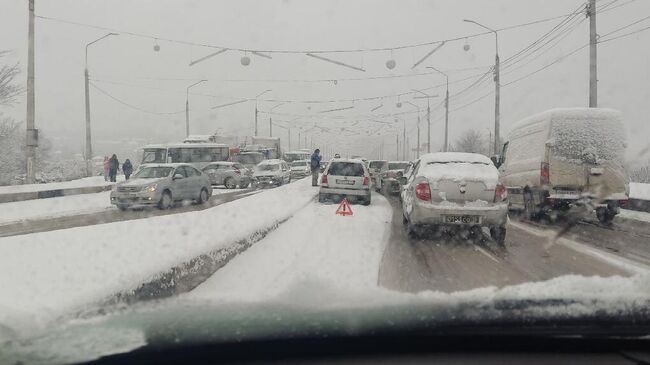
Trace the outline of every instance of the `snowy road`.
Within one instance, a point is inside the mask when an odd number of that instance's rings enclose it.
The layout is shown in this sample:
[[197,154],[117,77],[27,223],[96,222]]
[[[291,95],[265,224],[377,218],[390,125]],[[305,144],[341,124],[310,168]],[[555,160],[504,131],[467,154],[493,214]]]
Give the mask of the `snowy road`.
[[[455,291],[490,286],[502,287],[526,282],[547,280],[564,275],[605,276],[621,275],[628,276],[648,267],[644,257],[650,257],[649,237],[638,237],[638,228],[625,227],[631,222],[616,220],[614,227],[603,227],[585,222],[578,225],[564,238],[553,244],[551,239],[559,228],[532,224],[512,220],[509,226],[505,250],[498,247],[486,236],[478,244],[457,238],[451,239],[409,239],[402,227],[401,209],[396,198],[391,198],[394,209],[391,238],[384,254],[380,270],[379,283],[384,287],[399,291],[416,292],[424,290]],[[618,252],[611,249],[614,245],[618,245]]]
[[49,231],[98,224],[145,218],[201,210],[205,209],[250,195],[259,192],[249,189],[241,189],[233,190],[214,188],[212,197],[206,205],[192,205],[178,206],[172,209],[163,211],[154,209],[121,212],[110,203],[110,192],[77,195],[64,197],[31,200],[1,204],[0,223],[0,237]]

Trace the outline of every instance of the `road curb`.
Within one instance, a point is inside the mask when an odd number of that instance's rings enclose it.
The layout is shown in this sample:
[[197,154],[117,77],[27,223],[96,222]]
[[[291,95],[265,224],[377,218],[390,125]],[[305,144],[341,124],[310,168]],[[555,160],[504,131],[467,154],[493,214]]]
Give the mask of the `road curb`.
[[112,189],[112,185],[103,185],[101,186],[96,186],[72,188],[57,189],[43,190],[31,192],[8,193],[0,194],[0,203],[14,202],[38,199],[42,199],[75,195],[104,192]]

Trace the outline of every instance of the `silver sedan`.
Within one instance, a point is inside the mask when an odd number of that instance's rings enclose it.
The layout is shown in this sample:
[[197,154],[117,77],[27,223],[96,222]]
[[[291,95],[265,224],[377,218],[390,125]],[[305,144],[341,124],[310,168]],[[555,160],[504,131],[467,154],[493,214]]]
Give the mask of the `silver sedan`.
[[111,203],[115,205],[121,210],[140,207],[157,206],[161,209],[169,209],[175,201],[192,200],[200,204],[206,202],[212,194],[212,188],[208,177],[195,168],[188,164],[152,164],[141,166],[130,180],[117,184],[113,189],[110,195]]

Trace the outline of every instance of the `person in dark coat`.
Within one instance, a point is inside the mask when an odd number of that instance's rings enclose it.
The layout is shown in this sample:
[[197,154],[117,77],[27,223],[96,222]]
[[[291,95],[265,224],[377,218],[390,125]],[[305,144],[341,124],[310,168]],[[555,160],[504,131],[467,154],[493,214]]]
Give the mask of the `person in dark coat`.
[[117,157],[114,153],[111,158],[109,160],[109,177],[111,182],[116,182],[116,177],[117,173],[119,170],[119,162]]
[[318,186],[318,178],[320,170],[320,163],[321,161],[320,150],[318,149],[317,148],[311,156],[311,160],[310,163],[312,178],[312,186]]
[[123,165],[122,166],[122,170],[125,176],[125,179],[128,180],[133,172],[133,168],[132,164],[129,159],[126,159]]

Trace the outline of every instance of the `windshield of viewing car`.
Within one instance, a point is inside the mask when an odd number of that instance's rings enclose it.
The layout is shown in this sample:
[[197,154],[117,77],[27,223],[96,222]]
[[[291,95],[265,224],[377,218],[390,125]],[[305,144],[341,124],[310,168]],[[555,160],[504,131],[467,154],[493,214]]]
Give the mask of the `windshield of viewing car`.
[[171,167],[143,167],[132,177],[137,178],[159,178],[168,177],[174,169]]
[[[250,345],[309,339],[310,343],[359,336],[384,336],[376,363],[390,362],[385,353],[400,348],[405,332],[439,345],[460,332],[491,339],[504,334],[523,339],[550,337],[557,341],[635,337],[650,344],[650,233],[650,0],[38,0],[0,0],[0,365],[81,363],[117,353],[160,354],[193,341],[210,348],[221,341],[242,350]],[[213,362],[244,362],[215,346]],[[274,362],[251,350],[261,364]],[[177,363],[192,362],[194,351]]]
[[360,163],[348,162],[332,162],[328,170],[328,175],[341,176],[364,176],[364,171],[363,167]]

